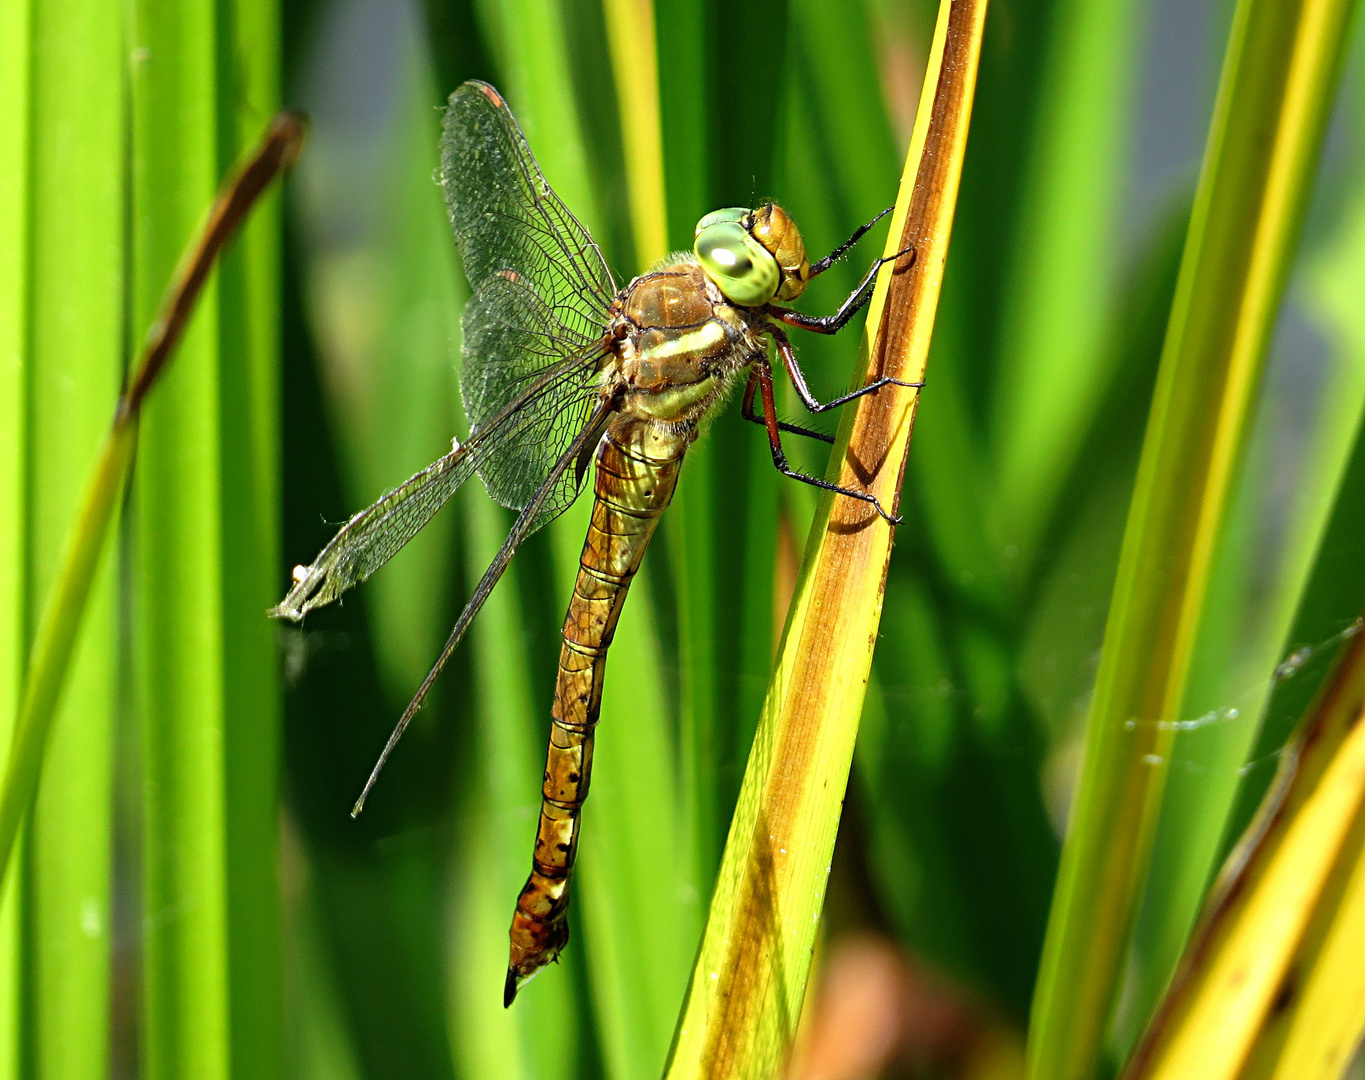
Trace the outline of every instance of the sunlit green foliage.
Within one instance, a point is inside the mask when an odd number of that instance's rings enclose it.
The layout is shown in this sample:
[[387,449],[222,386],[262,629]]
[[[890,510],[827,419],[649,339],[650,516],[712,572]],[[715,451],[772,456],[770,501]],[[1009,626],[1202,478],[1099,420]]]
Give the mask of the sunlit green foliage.
[[[432,177],[443,98],[464,78],[485,77],[506,92],[552,184],[596,235],[620,281],[638,271],[616,55],[596,0],[295,0],[116,5],[85,0],[0,0],[0,740],[7,739],[37,612],[129,353],[222,172],[282,98],[314,113],[314,136],[288,195],[283,238],[267,212],[225,262],[148,423],[121,532],[98,581],[0,923],[0,1075],[336,1078],[653,1078],[665,1060],[812,509],[812,493],[775,475],[761,433],[728,410],[693,451],[614,644],[567,954],[502,1010],[507,923],[530,857],[559,628],[586,507],[529,542],[398,751],[359,821],[346,816],[376,753],[509,520],[477,490],[466,491],[387,570],[297,631],[276,632],[262,612],[347,515],[439,454],[466,430],[457,393],[462,280]],[[888,934],[958,986],[1017,1042],[1027,1020],[1071,785],[1231,6],[1100,0],[993,0],[945,290],[909,467],[874,671],[830,891],[828,938],[866,926]],[[1169,971],[1222,844],[1245,822],[1338,634],[1365,606],[1365,445],[1358,436],[1365,358],[1365,56],[1359,26],[1223,535],[1180,732],[1111,1052],[1129,1046]],[[892,202],[936,5],[924,0],[655,0],[667,243],[686,248],[701,213],[771,195],[791,209],[817,257]],[[849,336],[797,341],[821,398],[848,385],[857,345]],[[832,311],[883,241],[879,229],[801,302],[811,312]],[[1294,678],[1273,680],[1275,662],[1307,645]],[[820,471],[823,447],[792,444],[793,459]]]

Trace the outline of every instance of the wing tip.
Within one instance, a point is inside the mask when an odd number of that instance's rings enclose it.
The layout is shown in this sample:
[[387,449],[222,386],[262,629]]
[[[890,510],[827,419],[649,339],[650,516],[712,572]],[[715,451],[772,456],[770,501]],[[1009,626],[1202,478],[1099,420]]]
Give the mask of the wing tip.
[[288,596],[278,604],[268,609],[266,613],[269,618],[289,621],[297,624],[302,621],[304,614],[303,609],[289,604]]
[[[461,89],[466,88],[473,88],[479,90],[495,108],[501,109],[506,107],[505,99],[492,85],[482,80],[472,79],[466,81]],[[455,93],[459,93],[458,89]]]
[[312,567],[296,565],[291,572],[292,585],[284,598],[276,605],[267,610],[267,615],[272,618],[283,619],[296,623],[301,622],[305,614],[314,605],[309,602],[317,584],[317,578]]

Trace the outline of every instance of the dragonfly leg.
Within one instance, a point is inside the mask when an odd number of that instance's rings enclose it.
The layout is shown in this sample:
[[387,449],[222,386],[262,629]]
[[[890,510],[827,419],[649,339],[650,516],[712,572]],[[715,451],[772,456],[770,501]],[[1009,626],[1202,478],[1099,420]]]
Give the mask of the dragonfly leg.
[[915,250],[912,245],[891,256],[881,258],[874,262],[862,281],[849,295],[833,315],[820,317],[807,315],[771,304],[766,309],[767,313],[786,323],[812,332],[831,335],[842,329],[871,299],[877,275],[881,268],[888,263],[893,263],[907,255],[911,257],[906,269],[914,264]]
[[887,385],[918,389],[923,387],[923,381],[912,382],[886,377],[875,379],[858,389],[824,403],[819,402],[812,394],[796,358],[795,351],[786,335],[776,327],[770,327],[769,331],[773,337],[786,369],[798,394],[806,408],[813,413],[820,413],[838,407]]
[[811,264],[807,275],[808,279],[813,278],[827,270],[883,218],[894,210],[894,205],[880,212],[870,221],[858,227],[849,238],[837,247],[828,255],[816,262]]
[[818,488],[853,498],[871,505],[884,520],[893,525],[901,524],[901,517],[887,513],[875,495],[847,488],[790,468],[781,444],[779,426],[775,419],[775,407],[771,367],[765,357],[754,365],[754,370],[762,397],[765,423],[774,465],[786,477],[806,483]]
[[[767,420],[766,416],[755,412],[753,406],[754,399],[758,386],[758,373],[755,368],[751,368],[741,407],[741,415],[744,420],[766,426]],[[832,435],[778,421],[778,430],[832,444],[836,441]]]

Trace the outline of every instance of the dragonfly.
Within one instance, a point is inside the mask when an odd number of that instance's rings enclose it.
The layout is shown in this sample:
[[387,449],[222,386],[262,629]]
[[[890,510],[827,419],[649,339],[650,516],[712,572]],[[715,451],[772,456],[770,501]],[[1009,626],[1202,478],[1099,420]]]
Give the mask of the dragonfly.
[[508,1007],[526,981],[559,956],[568,941],[569,889],[589,785],[607,655],[627,592],[674,490],[684,456],[706,422],[743,379],[742,417],[765,427],[774,466],[787,477],[861,502],[892,526],[899,521],[874,495],[801,472],[789,465],[780,436],[785,433],[833,442],[833,437],[776,419],[770,340],[805,408],[818,414],[883,388],[921,386],[883,376],[826,403],[814,398],[784,327],[835,334],[867,303],[880,268],[914,251],[879,259],[833,315],[814,318],[787,307],[887,212],[867,223],[827,257],[811,263],[797,225],[778,204],[716,210],[697,222],[694,246],[618,288],[597,244],[547,183],[505,99],[489,84],[470,80],[451,95],[444,115],[439,176],[455,241],[472,293],[464,311],[460,392],[470,428],[468,439],[348,520],[310,565],[295,568],[292,587],[270,615],[297,622],[372,575],[409,541],[470,477],[478,475],[490,497],[518,513],[508,535],[475,588],[434,664],[395,726],[351,813],[358,815],[391,753],[521,544],[572,504],[592,467],[594,504],[563,629],[531,872],[515,903],[503,1000]]

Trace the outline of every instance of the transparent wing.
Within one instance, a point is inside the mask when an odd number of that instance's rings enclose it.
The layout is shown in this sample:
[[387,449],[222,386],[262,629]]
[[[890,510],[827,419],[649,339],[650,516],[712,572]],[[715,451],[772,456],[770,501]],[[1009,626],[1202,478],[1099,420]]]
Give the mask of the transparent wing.
[[[581,342],[567,358],[560,354],[563,338],[548,307],[510,270],[486,280],[471,299],[464,314],[465,363],[461,381],[462,397],[473,428],[479,432],[530,384],[550,379],[543,392],[524,404],[518,416],[497,439],[498,451],[482,458],[477,470],[490,495],[504,506],[520,510],[529,504],[562,451],[585,426],[599,396],[598,367],[604,354],[599,342]],[[561,509],[553,501],[537,522],[537,528]]]
[[452,94],[444,118],[441,179],[455,240],[474,292],[464,313],[464,367],[460,385],[471,427],[471,438],[349,520],[310,566],[300,571],[290,592],[270,614],[296,620],[366,579],[403,547],[474,473],[480,476],[491,495],[505,506],[532,511],[517,522],[522,539],[568,508],[580,488],[584,470],[555,467],[572,447],[591,444],[598,432],[599,376],[614,284],[598,247],[546,183],[509,108],[492,87],[471,81]]
[[502,546],[479,582],[457,621],[443,649],[393,730],[352,810],[353,817],[360,813],[385,764],[410,722],[424,702],[430,690],[509,564],[521,543],[534,531],[536,521],[543,519],[546,504],[562,489],[561,480],[573,472],[574,463],[595,443],[595,433],[609,420],[610,412],[607,402],[601,402],[589,422],[566,447],[563,453],[551,466],[546,482],[519,515]]
[[[547,395],[518,437],[481,461],[477,471],[495,500],[519,510],[528,504],[564,450],[589,420],[615,284],[595,242],[546,182],[509,108],[492,86],[469,81],[451,95],[443,124],[441,180],[453,233],[473,294],[464,314],[464,357],[461,390],[472,430],[479,431],[541,374],[564,363],[579,370],[557,383],[558,397]],[[540,525],[553,514],[539,514]]]
[[[352,517],[318,555],[314,563],[296,573],[294,586],[270,615],[297,621],[312,609],[326,605],[354,585],[367,579],[414,537],[469,477],[485,465],[495,477],[502,466],[493,463],[505,450],[542,436],[547,427],[564,423],[566,401],[579,402],[570,395],[584,393],[583,365],[576,360],[553,365],[522,386],[522,392],[466,441]],[[571,470],[553,471],[553,463],[539,486],[547,489],[527,523],[527,535],[564,510],[575,499],[581,478]],[[590,420],[593,397],[590,389],[584,408]],[[569,446],[587,425],[586,419],[568,439]]]

